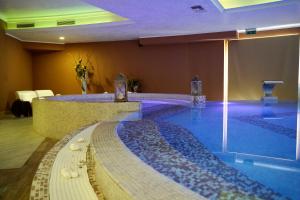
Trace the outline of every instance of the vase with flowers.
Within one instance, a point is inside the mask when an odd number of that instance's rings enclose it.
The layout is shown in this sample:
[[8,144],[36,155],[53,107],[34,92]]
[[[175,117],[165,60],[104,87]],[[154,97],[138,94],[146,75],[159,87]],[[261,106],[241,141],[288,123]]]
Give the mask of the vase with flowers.
[[75,69],[77,77],[81,82],[81,86],[82,94],[87,94],[87,83],[89,71],[87,66],[83,64],[83,62],[81,58],[76,64]]

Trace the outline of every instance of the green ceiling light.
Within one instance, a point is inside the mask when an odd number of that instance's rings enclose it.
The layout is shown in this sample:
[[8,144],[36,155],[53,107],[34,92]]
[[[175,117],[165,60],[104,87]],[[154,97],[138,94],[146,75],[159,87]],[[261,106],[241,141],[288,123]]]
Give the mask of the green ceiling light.
[[8,11],[4,13],[5,17],[5,20],[7,24],[7,29],[22,29],[43,28],[47,28],[69,26],[73,26],[104,23],[118,22],[123,21],[127,19],[105,10],[92,6],[82,6],[77,8],[68,9],[52,10],[54,9],[47,10],[43,10],[43,14],[41,11],[31,12],[27,10],[23,12]]
[[3,13],[0,12],[0,20],[5,21],[6,21],[6,19],[3,14]]
[[239,8],[249,6],[253,6],[262,4],[278,2],[283,1],[281,0],[218,0],[220,4],[221,4],[224,9],[228,9]]

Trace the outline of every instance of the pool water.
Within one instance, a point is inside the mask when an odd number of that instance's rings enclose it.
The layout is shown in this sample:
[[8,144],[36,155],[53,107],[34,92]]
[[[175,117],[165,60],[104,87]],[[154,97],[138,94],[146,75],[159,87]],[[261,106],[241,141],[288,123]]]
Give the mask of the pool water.
[[166,120],[184,127],[192,132],[196,138],[200,141],[211,151],[227,164],[241,171],[251,178],[270,187],[284,195],[296,199],[300,199],[300,163],[296,161],[297,105],[294,103],[283,103],[265,106],[259,102],[232,102],[228,104],[227,122],[227,133],[223,133],[223,104],[218,102],[207,104],[206,108],[202,109],[192,108],[185,111],[174,116],[169,116]]
[[264,105],[260,102],[230,102],[226,104],[219,102],[207,102],[205,108],[197,108],[190,106],[163,102],[143,101],[142,120],[135,122],[123,122],[117,131],[120,137],[130,150],[155,169],[179,183],[210,199],[242,198],[279,199],[300,199],[300,162],[296,156],[300,154],[298,146],[300,139],[297,135],[297,103],[288,102],[269,105]]

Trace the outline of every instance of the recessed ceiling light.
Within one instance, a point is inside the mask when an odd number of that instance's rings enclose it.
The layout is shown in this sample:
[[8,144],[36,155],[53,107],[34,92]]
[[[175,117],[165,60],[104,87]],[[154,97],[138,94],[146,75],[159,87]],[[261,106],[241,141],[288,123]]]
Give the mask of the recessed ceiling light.
[[66,38],[62,36],[59,37],[60,40],[64,40]]
[[263,4],[269,3],[273,3],[283,1],[281,0],[218,0],[221,5],[222,5],[224,9],[228,9],[244,7],[249,6],[253,6]]
[[202,12],[206,10],[200,5],[193,5],[195,6],[191,6],[191,9],[195,12]]

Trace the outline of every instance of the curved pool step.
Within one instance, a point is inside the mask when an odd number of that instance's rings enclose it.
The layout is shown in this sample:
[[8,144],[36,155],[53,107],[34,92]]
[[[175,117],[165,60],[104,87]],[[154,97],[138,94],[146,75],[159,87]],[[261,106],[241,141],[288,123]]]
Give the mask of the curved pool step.
[[[87,162],[86,157],[90,140],[90,136],[97,124],[87,128],[83,128],[71,134],[66,136],[55,145],[44,157],[39,166],[32,183],[30,197],[31,200],[49,199],[54,200],[58,199],[71,200],[78,200],[87,199],[91,200],[104,199],[102,194],[95,185],[92,186],[90,182],[91,176],[88,172],[92,172],[91,167]],[[68,168],[78,172],[78,177],[69,179],[66,178],[61,175],[61,169]],[[76,151],[70,151],[70,144],[74,143],[80,146],[80,150]],[[77,142],[79,138],[83,138],[85,142]]]
[[93,133],[91,142],[92,150],[96,164],[96,179],[107,199],[126,200],[132,199],[141,200],[181,200],[185,199],[192,200],[203,200],[205,198],[195,193],[161,174],[148,165],[146,164],[133,154],[121,141],[116,132],[117,123],[113,122],[106,122],[98,126]]

